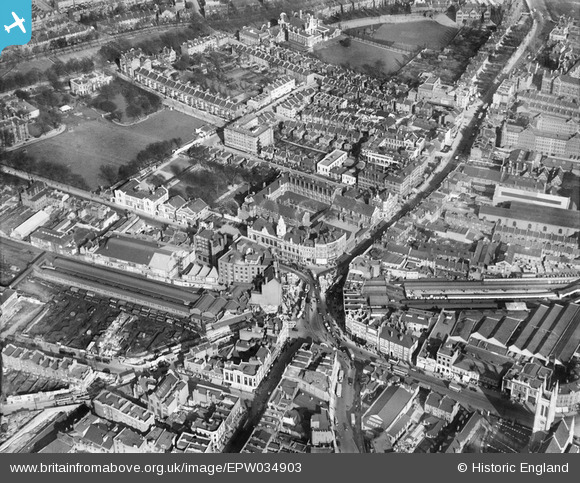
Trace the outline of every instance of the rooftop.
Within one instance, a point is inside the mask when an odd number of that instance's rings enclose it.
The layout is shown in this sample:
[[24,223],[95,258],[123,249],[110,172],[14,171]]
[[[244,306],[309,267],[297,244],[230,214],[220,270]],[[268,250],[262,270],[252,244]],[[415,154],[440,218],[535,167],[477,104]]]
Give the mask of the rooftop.
[[388,386],[375,401],[363,416],[364,423],[368,426],[369,420],[374,419],[385,429],[389,428],[397,419],[401,414],[406,405],[414,398],[414,393],[410,392],[401,386]]
[[512,201],[509,207],[496,207],[484,205],[480,207],[480,216],[489,215],[539,223],[554,226],[559,226],[573,229],[574,230],[580,230],[580,211],[549,207],[537,205],[533,205],[521,202]]

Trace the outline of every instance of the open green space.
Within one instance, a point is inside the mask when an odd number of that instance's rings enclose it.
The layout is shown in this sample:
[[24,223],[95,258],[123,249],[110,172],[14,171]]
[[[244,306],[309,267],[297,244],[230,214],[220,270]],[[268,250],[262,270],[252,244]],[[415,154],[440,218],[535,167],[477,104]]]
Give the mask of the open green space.
[[579,19],[580,17],[578,0],[547,0],[546,3],[547,10],[555,17],[557,18],[562,15],[566,15]]
[[443,48],[448,44],[456,33],[458,29],[451,27],[447,27],[433,20],[427,20],[415,22],[383,24],[373,33],[372,37],[376,40],[392,42],[402,44],[406,44],[423,48],[428,48],[436,50]]
[[370,74],[375,73],[387,75],[397,71],[405,64],[405,55],[376,46],[370,45],[353,39],[347,47],[341,45],[340,41],[345,36],[341,36],[333,40],[319,45],[315,50],[314,55],[320,59],[326,62],[365,72]]
[[151,143],[179,138],[185,143],[193,138],[195,129],[203,125],[203,121],[176,111],[164,110],[154,114],[140,123],[130,126],[120,126],[104,119],[94,110],[85,108],[74,112],[63,119],[69,128],[67,132],[53,138],[44,140],[28,147],[28,153],[38,159],[57,160],[69,167],[73,173],[82,176],[90,188],[95,189],[104,182],[99,177],[100,166],[107,165],[122,166],[133,160],[138,153]]

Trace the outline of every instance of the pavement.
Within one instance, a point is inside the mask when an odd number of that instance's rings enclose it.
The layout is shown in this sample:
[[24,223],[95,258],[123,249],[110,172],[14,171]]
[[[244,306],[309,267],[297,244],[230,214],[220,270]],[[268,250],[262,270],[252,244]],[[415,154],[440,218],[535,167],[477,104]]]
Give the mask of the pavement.
[[357,414],[358,393],[355,390],[353,385],[348,381],[354,379],[356,371],[346,356],[338,352],[339,361],[344,372],[342,383],[342,395],[337,400],[335,415],[335,433],[338,444],[338,451],[342,453],[358,453],[362,452],[355,440],[356,436],[355,431],[351,424],[351,414]]
[[[415,209],[429,194],[437,189],[449,174],[457,167],[469,150],[473,142],[472,133],[481,127],[482,120],[478,116],[483,110],[482,105],[491,101],[493,94],[503,79],[499,77],[489,88],[485,95],[466,109],[464,124],[456,136],[448,153],[437,153],[442,159],[440,164],[430,178],[420,188],[413,197],[407,200],[398,213],[390,220],[379,225],[369,238],[358,244],[339,265],[318,274],[320,276],[335,270],[337,277],[346,275],[350,261],[361,254],[377,240],[381,238],[383,233],[396,221]],[[478,388],[473,391],[467,389],[457,392],[449,389],[445,380],[410,369],[409,375],[412,379],[425,384],[442,394],[447,394],[469,408],[476,409],[508,419],[516,421],[526,426],[531,426],[533,419],[533,415],[520,406],[512,403],[495,391],[484,391]],[[372,357],[377,359],[377,354],[362,348],[345,338],[338,337],[334,334],[343,332],[332,317],[327,317],[328,306],[318,296],[310,313],[309,330],[321,340],[340,346],[347,347],[356,359],[368,360]],[[340,419],[337,423],[337,438],[345,453],[347,448],[353,450],[352,441],[357,438],[355,433],[360,427],[360,410],[353,411],[359,428],[351,428],[350,417],[345,417],[345,412],[350,415],[352,408],[351,402],[351,411],[346,405],[341,405]],[[324,317],[334,325],[330,333],[325,328],[320,329],[320,317]],[[507,72],[513,68],[522,57],[523,53],[518,52],[510,61]],[[344,396],[350,401],[351,393],[343,385]],[[341,291],[341,283],[333,289]],[[359,449],[364,452],[364,446],[360,445]],[[312,278],[309,274],[304,277]]]
[[[310,284],[309,296],[310,300],[305,309],[305,315],[298,323],[298,337],[287,351],[274,363],[269,376],[258,392],[250,408],[249,422],[237,436],[230,450],[239,451],[262,415],[271,392],[280,379],[285,366],[305,338],[334,347],[347,347],[356,359],[367,359],[377,355],[342,337],[342,330],[329,314],[329,308],[321,296],[318,283],[311,274],[288,267],[280,267],[284,270],[292,271]],[[499,78],[481,102],[471,105],[466,113],[466,127],[458,133],[449,152],[442,156],[442,163],[430,179],[415,196],[409,199],[398,213],[389,221],[381,224],[374,232],[371,237],[358,244],[349,257],[342,261],[337,268],[337,275],[346,273],[350,261],[365,250],[380,237],[389,226],[416,207],[425,196],[437,189],[450,172],[456,167],[458,158],[471,144],[470,132],[480,125],[476,116],[485,99],[490,99],[500,82]],[[359,393],[360,389],[359,380],[354,362],[340,352],[340,362],[345,373],[342,389],[342,396],[338,401],[336,415],[337,420],[336,431],[340,452],[353,452],[364,451],[360,427],[361,414]],[[414,380],[427,384],[438,392],[449,395],[464,405],[514,420],[528,426],[533,415],[524,412],[522,408],[511,403],[496,392],[478,390],[474,391],[464,390],[457,392],[450,390],[444,380],[410,369],[409,376]],[[81,197],[103,202],[102,198],[90,193],[68,187],[55,182],[48,182],[53,186]],[[541,10],[545,5],[542,0],[526,0],[538,10],[537,16],[542,15]],[[264,160],[230,148],[226,150],[264,164]],[[34,178],[29,174],[3,167],[2,170],[28,178]],[[351,425],[351,414],[355,415],[356,426]],[[512,68],[520,58],[519,54],[516,60],[507,67]],[[324,324],[325,319],[331,329],[327,329]],[[280,168],[285,171],[296,171],[288,168]],[[173,161],[173,157],[163,164]],[[305,172],[295,172],[303,176]],[[283,102],[283,98],[275,103]],[[180,151],[186,150],[185,145]],[[264,109],[271,109],[271,105]]]
[[[358,398],[359,391],[349,381],[356,380],[356,370],[353,362],[343,352],[337,351],[337,356],[344,374],[342,385],[342,395],[337,400],[335,415],[335,432],[338,451],[344,453],[359,453],[363,447],[360,432],[360,398]],[[302,272],[286,265],[280,265],[281,270],[294,273],[309,285],[309,291],[307,295],[310,302],[305,304],[304,317],[297,322],[297,332],[294,332],[295,337],[312,340],[330,347],[338,347],[348,340],[336,335],[342,332],[328,312],[325,298],[321,296],[319,282],[308,272]],[[354,413],[359,426],[353,428],[351,422],[351,413]],[[324,325],[325,320],[331,329],[330,332]]]

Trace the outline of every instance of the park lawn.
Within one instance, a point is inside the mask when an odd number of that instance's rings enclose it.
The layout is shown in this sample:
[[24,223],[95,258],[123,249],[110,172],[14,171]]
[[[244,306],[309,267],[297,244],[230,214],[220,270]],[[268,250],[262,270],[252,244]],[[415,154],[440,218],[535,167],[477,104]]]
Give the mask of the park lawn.
[[339,65],[357,70],[365,70],[364,66],[375,66],[379,61],[381,64],[381,69],[384,74],[389,74],[398,71],[405,62],[405,55],[397,53],[357,41],[356,39],[352,39],[349,47],[343,47],[338,41],[344,37],[342,36],[323,44],[317,49],[315,47],[315,56],[328,63]]
[[446,46],[457,32],[456,28],[445,26],[431,19],[414,22],[383,24],[377,30],[372,37],[378,40],[407,44],[419,47],[425,47],[437,50]]
[[137,154],[149,144],[178,137],[185,143],[193,139],[195,129],[203,125],[203,121],[176,111],[166,110],[159,111],[140,123],[130,126],[120,126],[105,120],[93,110],[87,109],[80,118],[72,116],[65,120],[69,129],[65,133],[29,146],[27,152],[38,160],[44,159],[59,162],[70,167],[72,172],[82,176],[91,189],[95,189],[104,182],[98,176],[100,166],[109,164],[120,166],[129,163]]
[[0,76],[7,75],[11,73],[17,73],[15,72],[25,73],[29,72],[33,70],[39,70],[44,71],[51,67],[54,64],[47,58],[41,57],[37,59],[23,61],[19,60],[17,63],[13,61],[0,64]]
[[122,113],[121,117],[120,122],[124,124],[129,124],[129,123],[138,121],[138,119],[130,118],[126,115],[127,102],[124,96],[119,92],[112,101],[117,106],[117,110]]
[[546,2],[547,9],[551,14],[556,19],[562,15],[565,15],[577,18],[578,14],[578,0],[551,0]]

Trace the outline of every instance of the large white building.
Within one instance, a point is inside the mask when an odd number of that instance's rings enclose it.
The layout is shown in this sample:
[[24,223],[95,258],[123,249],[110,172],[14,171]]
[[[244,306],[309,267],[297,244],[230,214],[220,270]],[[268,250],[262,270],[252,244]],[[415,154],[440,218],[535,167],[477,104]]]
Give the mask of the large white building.
[[231,124],[224,129],[224,142],[226,146],[230,147],[254,154],[258,154],[262,148],[270,145],[274,143],[274,136],[272,127],[267,124],[261,123],[259,117],[251,115]]
[[150,278],[165,280],[169,280],[177,278],[180,272],[196,260],[194,250],[187,250],[174,246],[161,244],[120,235],[108,237],[103,245],[93,253],[92,258],[94,263],[133,273],[137,273]]
[[209,50],[216,49],[229,43],[230,38],[224,34],[220,34],[218,35],[214,35],[198,38],[184,42],[181,46],[181,51],[182,55],[186,54],[188,55],[199,54]]
[[235,389],[252,393],[260,384],[270,367],[273,358],[273,354],[267,347],[261,347],[256,354],[255,358],[237,363],[230,361],[226,362],[223,371],[223,379],[225,384]]
[[259,217],[252,226],[248,226],[248,238],[264,246],[268,246],[273,254],[287,261],[310,264],[325,265],[335,263],[337,259],[345,253],[347,248],[347,232],[321,222],[311,227],[309,231],[298,228],[289,228],[283,218],[279,219],[275,229],[273,224]]
[[115,190],[115,197],[114,202],[119,205],[142,212],[145,214],[153,216],[157,215],[158,210],[161,204],[165,203],[169,198],[168,190],[164,187],[153,188],[144,182],[140,182],[136,179],[132,179]]
[[14,228],[10,235],[12,237],[19,239],[23,239],[28,236],[38,228],[48,222],[50,216],[45,210],[41,210],[30,217],[21,224]]
[[285,32],[289,41],[298,45],[306,50],[311,52],[316,44],[331,39],[335,38],[342,33],[340,29],[324,25],[320,20],[313,15],[309,14],[303,14],[301,10],[299,16],[290,16],[284,13],[281,14],[278,23]]
[[347,152],[337,149],[335,149],[324,157],[317,165],[317,172],[325,176],[328,176],[333,168],[339,167],[343,165],[347,158]]
[[569,197],[558,196],[545,193],[541,193],[496,185],[495,188],[493,200],[493,204],[497,205],[501,203],[513,201],[519,201],[534,205],[542,206],[565,209],[569,209],[571,206],[571,201]]
[[113,76],[102,74],[104,73],[96,73],[86,74],[70,80],[71,93],[75,95],[79,95],[83,96],[92,94],[104,85],[111,83]]
[[264,91],[269,93],[272,100],[278,99],[291,92],[296,86],[296,81],[292,76],[285,75],[275,81],[264,88]]

